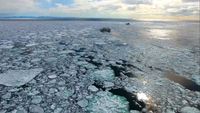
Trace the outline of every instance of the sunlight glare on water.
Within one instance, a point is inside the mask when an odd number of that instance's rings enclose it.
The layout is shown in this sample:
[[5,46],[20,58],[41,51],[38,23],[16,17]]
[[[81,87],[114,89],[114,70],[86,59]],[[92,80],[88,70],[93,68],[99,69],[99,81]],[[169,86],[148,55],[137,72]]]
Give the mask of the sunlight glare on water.
[[169,36],[171,32],[172,34],[172,30],[162,29],[151,29],[149,32],[151,37],[150,38],[164,40],[170,40],[171,38]]
[[143,101],[148,101],[149,100],[148,96],[144,93],[140,92],[142,93],[137,93],[137,96],[138,100]]

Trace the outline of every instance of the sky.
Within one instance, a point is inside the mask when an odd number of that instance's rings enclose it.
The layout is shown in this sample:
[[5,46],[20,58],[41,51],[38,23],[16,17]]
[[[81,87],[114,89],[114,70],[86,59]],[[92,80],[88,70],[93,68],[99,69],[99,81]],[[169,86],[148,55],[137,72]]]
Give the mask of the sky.
[[149,20],[199,20],[200,8],[200,0],[0,0],[0,17],[9,16],[43,16],[66,17],[72,17],[95,18],[124,18],[144,20],[146,19]]

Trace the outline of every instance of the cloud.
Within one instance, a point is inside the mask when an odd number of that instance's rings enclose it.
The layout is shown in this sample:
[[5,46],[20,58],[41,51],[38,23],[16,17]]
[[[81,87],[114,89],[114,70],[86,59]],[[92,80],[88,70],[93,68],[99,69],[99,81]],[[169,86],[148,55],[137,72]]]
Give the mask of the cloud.
[[166,8],[167,13],[171,15],[179,15],[186,16],[195,15],[199,15],[200,10],[198,5],[193,4],[191,3],[190,5],[186,4],[182,4],[181,7],[176,7]]
[[37,0],[0,0],[0,13],[7,13],[8,15],[11,14],[16,14],[14,15],[21,14],[26,14],[30,13],[34,14],[38,13],[36,14],[40,13],[41,10],[37,7]]
[[74,3],[69,5],[63,4],[58,4],[54,7],[53,8],[49,8],[49,12],[50,14],[63,15],[72,15],[82,17],[111,17],[115,15],[115,12],[113,11],[116,11],[122,8],[121,1],[119,0],[92,0],[88,1],[84,0],[74,0]]
[[135,5],[133,6],[129,6],[128,5],[127,10],[132,11],[136,10],[137,6]]
[[184,2],[199,2],[199,0],[181,0]]
[[122,0],[124,3],[129,4],[151,4],[153,2],[150,0]]
[[5,15],[25,15],[48,16],[64,16],[87,17],[96,17],[129,18],[135,18],[139,19],[144,18],[156,18],[156,17],[160,18],[164,18],[170,16],[175,16],[173,17],[180,16],[198,16],[199,14],[199,1],[197,0],[0,0],[0,14]]

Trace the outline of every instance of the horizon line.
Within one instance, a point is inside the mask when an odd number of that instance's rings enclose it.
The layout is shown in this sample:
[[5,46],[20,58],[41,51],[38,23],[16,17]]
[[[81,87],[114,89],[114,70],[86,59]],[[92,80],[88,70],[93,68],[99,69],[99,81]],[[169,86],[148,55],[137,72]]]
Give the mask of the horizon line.
[[5,20],[3,21],[9,20],[7,21],[18,20],[28,20],[26,21],[31,20],[36,21],[45,20],[43,21],[48,20],[61,20],[65,21],[63,20],[70,21],[82,21],[80,20],[85,21],[161,21],[161,22],[165,21],[169,21],[174,22],[172,21],[177,22],[177,21],[190,22],[200,22],[200,20],[178,20],[162,19],[139,19],[123,18],[111,18],[95,17],[68,17],[52,16],[2,16],[1,18],[0,16],[0,21]]

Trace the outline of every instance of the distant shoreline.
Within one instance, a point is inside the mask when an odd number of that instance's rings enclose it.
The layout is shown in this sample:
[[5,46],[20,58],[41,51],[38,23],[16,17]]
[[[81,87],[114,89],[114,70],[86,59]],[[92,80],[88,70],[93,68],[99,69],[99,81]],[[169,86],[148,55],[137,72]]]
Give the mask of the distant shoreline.
[[78,18],[74,17],[0,17],[0,21],[109,21],[124,22],[146,22],[144,21],[151,22],[200,22],[200,20],[139,20],[131,19],[115,18],[80,18],[76,17]]
[[0,22],[1,20],[6,21],[13,21],[11,20],[18,21],[134,21],[136,20],[128,19],[122,19],[118,18],[120,19],[110,18],[72,18],[74,17],[70,18],[71,17],[67,18],[68,17],[64,18],[66,17],[61,18],[57,17],[5,17],[1,18],[0,16]]

